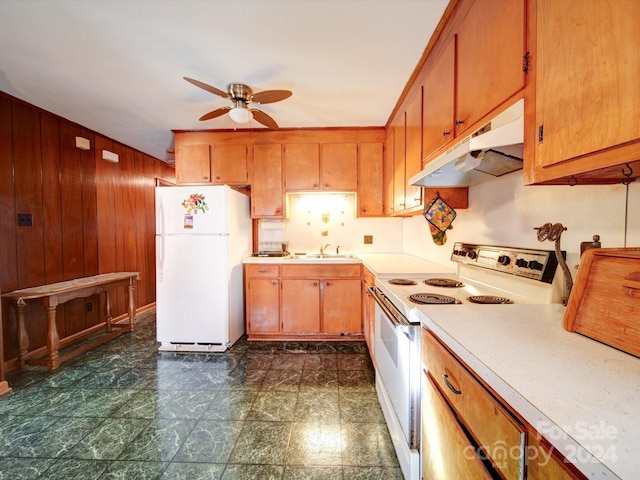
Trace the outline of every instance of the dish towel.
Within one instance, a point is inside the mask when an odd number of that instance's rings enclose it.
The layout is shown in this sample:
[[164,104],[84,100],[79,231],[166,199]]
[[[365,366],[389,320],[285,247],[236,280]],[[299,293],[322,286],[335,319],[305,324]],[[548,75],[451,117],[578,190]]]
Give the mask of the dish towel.
[[451,229],[451,225],[457,215],[454,209],[450,206],[440,197],[439,193],[437,193],[435,198],[425,206],[424,217],[428,221],[430,230],[433,240],[436,245],[444,245],[446,242],[446,230]]

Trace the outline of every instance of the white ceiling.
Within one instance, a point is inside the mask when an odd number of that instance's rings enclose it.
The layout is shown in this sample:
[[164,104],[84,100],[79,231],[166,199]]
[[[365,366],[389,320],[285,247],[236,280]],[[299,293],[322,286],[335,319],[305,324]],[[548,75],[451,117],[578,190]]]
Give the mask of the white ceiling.
[[[259,106],[283,127],[384,126],[446,7],[449,0],[119,0],[0,0],[0,90],[163,160],[174,161],[165,151],[174,144],[171,130],[222,129],[235,127],[227,115],[204,122],[197,121],[202,114],[232,103],[183,81],[185,75],[225,90],[228,82],[248,83],[255,92],[270,89],[289,89],[294,95],[281,102]],[[263,127],[254,121],[248,127]]]

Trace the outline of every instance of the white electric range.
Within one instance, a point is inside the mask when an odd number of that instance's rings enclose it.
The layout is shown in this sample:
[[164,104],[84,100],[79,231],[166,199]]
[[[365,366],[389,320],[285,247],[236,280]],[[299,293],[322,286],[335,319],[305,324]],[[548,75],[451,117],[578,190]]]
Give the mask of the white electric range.
[[421,376],[420,331],[422,320],[431,308],[450,309],[453,316],[458,304],[473,304],[482,309],[487,304],[533,303],[559,303],[562,292],[553,282],[558,263],[554,251],[455,243],[450,259],[458,265],[456,274],[443,267],[441,273],[434,271],[409,275],[385,275],[376,278],[375,286],[370,288],[376,302],[374,331],[376,371],[376,389],[404,476],[407,480],[420,480],[420,380]]

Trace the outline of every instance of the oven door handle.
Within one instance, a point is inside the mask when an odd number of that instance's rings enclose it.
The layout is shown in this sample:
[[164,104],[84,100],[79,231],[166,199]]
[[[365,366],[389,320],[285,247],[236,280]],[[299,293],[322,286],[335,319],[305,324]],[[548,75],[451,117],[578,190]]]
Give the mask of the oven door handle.
[[369,286],[368,289],[372,295],[376,302],[395,329],[401,331],[405,336],[411,340],[413,340],[415,336],[414,325],[408,322],[407,320],[401,312],[394,312],[381,300],[379,290],[374,286]]

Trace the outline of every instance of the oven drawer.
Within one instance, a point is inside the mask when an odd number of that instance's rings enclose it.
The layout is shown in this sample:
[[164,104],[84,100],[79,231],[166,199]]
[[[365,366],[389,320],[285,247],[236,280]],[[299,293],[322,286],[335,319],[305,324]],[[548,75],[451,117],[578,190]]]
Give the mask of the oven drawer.
[[423,361],[433,379],[461,421],[470,432],[478,446],[485,448],[487,456],[506,479],[523,479],[524,464],[522,452],[524,448],[525,429],[493,395],[427,330],[422,329],[422,349]]

